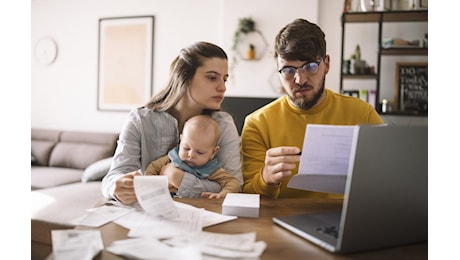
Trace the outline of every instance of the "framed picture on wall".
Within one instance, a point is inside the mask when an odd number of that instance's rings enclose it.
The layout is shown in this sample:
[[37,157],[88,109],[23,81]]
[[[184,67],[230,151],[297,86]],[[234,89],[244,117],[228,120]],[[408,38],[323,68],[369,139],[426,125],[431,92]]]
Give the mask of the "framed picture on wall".
[[99,20],[99,46],[98,69],[98,76],[97,109],[111,111],[128,111],[135,107],[145,104],[151,96],[152,92],[153,44],[153,40],[154,16],[141,16],[137,17],[103,18]]
[[394,99],[396,107],[395,106],[396,111],[413,114],[428,114],[428,62],[398,62],[396,65],[395,90],[395,95]]

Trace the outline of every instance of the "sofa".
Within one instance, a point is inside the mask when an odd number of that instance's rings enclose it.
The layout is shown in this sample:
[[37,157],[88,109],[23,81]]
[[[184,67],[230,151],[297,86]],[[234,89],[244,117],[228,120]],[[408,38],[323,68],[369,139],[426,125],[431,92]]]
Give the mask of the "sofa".
[[32,259],[45,259],[51,252],[51,230],[72,228],[76,227],[76,220],[85,214],[87,209],[94,207],[102,198],[100,186],[102,179],[109,170],[112,157],[115,151],[119,133],[73,131],[31,128],[31,249]]

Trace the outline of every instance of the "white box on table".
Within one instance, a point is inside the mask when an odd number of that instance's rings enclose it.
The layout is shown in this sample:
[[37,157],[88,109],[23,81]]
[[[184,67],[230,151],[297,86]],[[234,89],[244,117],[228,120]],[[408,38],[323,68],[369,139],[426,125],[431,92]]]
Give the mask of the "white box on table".
[[225,198],[222,204],[222,215],[226,215],[244,217],[259,218],[260,198],[260,194],[234,193],[228,193]]

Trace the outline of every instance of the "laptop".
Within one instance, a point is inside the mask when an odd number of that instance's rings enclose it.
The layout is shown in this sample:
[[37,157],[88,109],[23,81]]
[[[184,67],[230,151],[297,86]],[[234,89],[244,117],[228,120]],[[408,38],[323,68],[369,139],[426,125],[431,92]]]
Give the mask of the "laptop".
[[361,126],[359,130],[357,145],[351,160],[352,169],[346,179],[343,205],[341,211],[276,217],[272,218],[275,223],[325,249],[335,253],[348,253],[404,245],[427,241],[428,237],[428,126],[397,126],[371,127]]

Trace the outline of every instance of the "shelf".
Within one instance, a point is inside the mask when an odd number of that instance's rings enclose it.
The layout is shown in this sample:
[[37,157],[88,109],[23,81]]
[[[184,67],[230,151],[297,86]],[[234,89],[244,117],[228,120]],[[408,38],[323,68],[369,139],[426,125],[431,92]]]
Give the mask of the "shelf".
[[428,9],[424,10],[408,10],[381,12],[353,12],[343,13],[341,18],[342,26],[342,43],[341,50],[342,56],[341,67],[344,68],[344,53],[345,31],[345,23],[374,23],[378,25],[378,32],[377,43],[379,47],[379,50],[377,54],[376,75],[356,74],[345,74],[341,70],[340,89],[341,93],[344,89],[343,81],[351,79],[362,80],[367,80],[371,79],[376,81],[375,94],[375,99],[372,99],[377,111],[381,114],[404,116],[402,115],[419,116],[427,116],[427,112],[397,111],[389,113],[383,113],[378,109],[381,92],[382,64],[382,56],[428,56],[428,48],[417,46],[419,45],[407,46],[396,45],[388,48],[383,48],[382,39],[383,23],[402,22],[424,22],[428,23]]
[[376,79],[377,75],[375,74],[370,75],[362,74],[343,74],[343,78],[346,79]]
[[[248,61],[257,61],[261,60],[264,56],[268,48],[268,43],[261,31],[255,30],[256,31],[249,32],[240,37],[237,44],[235,51],[237,55],[241,60]],[[254,45],[256,49],[256,53],[254,59],[247,59],[247,53],[250,44]]]
[[428,11],[426,10],[416,10],[412,11],[402,11],[386,12],[382,12],[383,16],[383,22],[423,22],[423,21],[427,22],[428,20]]
[[428,17],[428,10],[414,10],[412,11],[401,11],[379,12],[357,12],[343,13],[342,20],[347,23],[351,23],[356,22],[356,23],[371,22],[413,22],[417,21],[421,22],[426,21],[427,23]]
[[381,55],[428,55],[428,48],[382,48],[381,51]]

